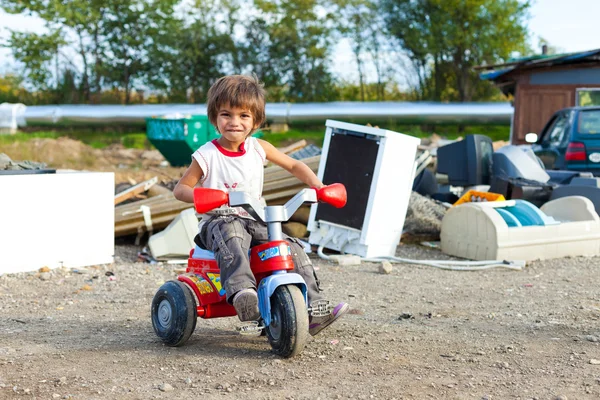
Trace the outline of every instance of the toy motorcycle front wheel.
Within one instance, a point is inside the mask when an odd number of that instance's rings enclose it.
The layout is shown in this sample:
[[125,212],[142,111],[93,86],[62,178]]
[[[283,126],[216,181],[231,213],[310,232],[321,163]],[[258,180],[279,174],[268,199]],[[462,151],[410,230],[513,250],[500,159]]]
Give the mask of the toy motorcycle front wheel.
[[308,314],[307,309],[302,292],[297,286],[291,285],[285,285],[277,288],[271,297],[271,323],[265,328],[268,339],[275,353],[283,357],[291,357],[301,352],[308,338]]
[[152,324],[155,332],[164,343],[169,346],[181,346],[189,339],[195,328],[197,318],[196,303],[193,294],[186,284],[179,281],[171,280],[162,285],[153,298],[151,309],[151,314]]

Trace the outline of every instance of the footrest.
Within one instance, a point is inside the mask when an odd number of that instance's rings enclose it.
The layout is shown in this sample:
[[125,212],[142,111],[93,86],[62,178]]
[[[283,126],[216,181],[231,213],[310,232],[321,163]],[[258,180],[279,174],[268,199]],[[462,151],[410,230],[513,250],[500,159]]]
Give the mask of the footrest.
[[247,322],[243,325],[238,328],[241,335],[259,335],[262,331],[265,325],[261,324],[262,320],[260,321],[253,321]]
[[331,314],[333,308],[328,300],[318,300],[313,302],[312,302],[309,308],[309,314],[313,317],[323,317]]

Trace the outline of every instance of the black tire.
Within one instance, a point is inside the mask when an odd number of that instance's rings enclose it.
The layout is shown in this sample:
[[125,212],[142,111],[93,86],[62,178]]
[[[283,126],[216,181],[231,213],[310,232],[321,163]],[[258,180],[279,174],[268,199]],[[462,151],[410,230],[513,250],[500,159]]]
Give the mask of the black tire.
[[291,285],[287,285],[278,287],[271,297],[271,324],[265,328],[268,339],[275,353],[283,357],[291,357],[300,353],[304,347],[308,337],[308,311],[301,291],[298,287]]
[[190,288],[185,284],[179,281],[171,280],[162,285],[155,295],[152,301],[151,312],[152,325],[157,336],[168,346],[181,346],[187,341],[195,329],[197,318],[196,302]]

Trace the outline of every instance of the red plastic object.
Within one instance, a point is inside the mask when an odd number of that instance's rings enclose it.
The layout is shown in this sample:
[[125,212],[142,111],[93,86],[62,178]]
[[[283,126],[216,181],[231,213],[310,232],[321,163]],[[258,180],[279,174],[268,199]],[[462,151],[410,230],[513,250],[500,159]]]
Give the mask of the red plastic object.
[[568,146],[565,156],[565,161],[586,161],[586,151],[584,143],[578,142],[571,142]]
[[317,197],[318,201],[321,201],[331,205],[337,208],[341,208],[345,206],[347,201],[347,194],[346,189],[344,185],[340,183],[335,183],[330,185],[325,186],[319,189],[315,189],[317,193]]
[[194,188],[194,204],[195,208],[198,213],[205,213],[219,207],[224,204],[228,204],[229,200],[228,193],[217,189],[203,188]]
[[288,241],[280,240],[278,241],[273,241],[256,246],[251,249],[250,262],[252,270],[258,282],[264,277],[269,275],[274,271],[284,270],[288,271],[292,271],[294,267],[291,251]]

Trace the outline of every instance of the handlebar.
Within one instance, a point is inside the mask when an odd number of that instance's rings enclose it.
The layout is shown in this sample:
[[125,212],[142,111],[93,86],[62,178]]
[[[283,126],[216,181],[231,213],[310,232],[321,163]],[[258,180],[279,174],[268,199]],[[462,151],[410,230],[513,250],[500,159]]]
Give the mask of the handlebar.
[[272,215],[265,216],[265,211],[267,207],[263,207],[257,200],[252,198],[244,192],[225,192],[219,189],[201,188],[194,188],[194,204],[195,208],[198,213],[205,213],[221,206],[227,204],[231,207],[242,207],[256,219],[263,222],[280,221],[287,221],[296,210],[305,202],[312,203],[321,202],[329,204],[337,208],[344,207],[347,201],[347,193],[344,185],[340,183],[335,183],[318,189],[314,188],[304,189],[297,194],[283,206],[271,206],[274,207],[282,207],[282,213],[271,213]]

